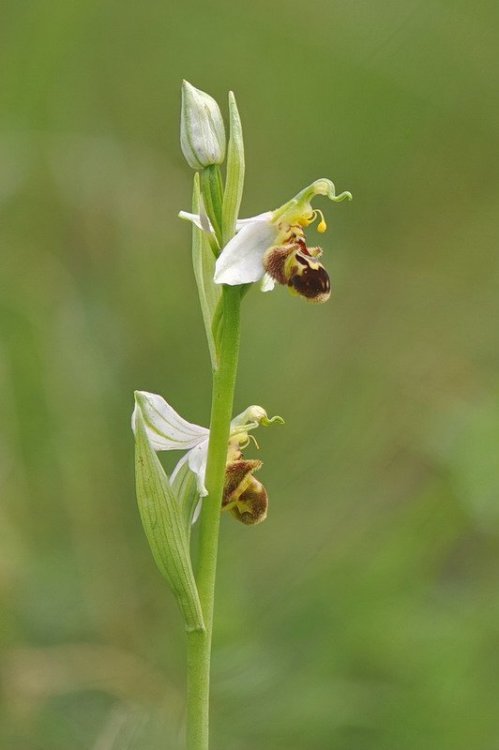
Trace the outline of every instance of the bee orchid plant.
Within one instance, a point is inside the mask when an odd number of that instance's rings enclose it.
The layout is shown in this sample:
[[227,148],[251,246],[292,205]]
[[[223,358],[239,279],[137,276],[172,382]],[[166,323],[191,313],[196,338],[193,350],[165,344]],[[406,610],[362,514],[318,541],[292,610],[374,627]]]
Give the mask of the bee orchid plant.
[[[234,95],[229,93],[229,138],[227,143],[221,110],[213,97],[183,81],[180,138],[183,155],[195,171],[192,212],[181,211],[179,217],[192,222],[192,253],[193,265],[211,360],[213,377],[210,428],[195,425],[182,418],[162,396],[137,390],[131,424],[135,436],[136,490],[141,519],[155,561],[173,591],[184,620],[187,636],[187,750],[209,750],[209,679],[217,552],[221,512],[227,512],[245,525],[255,525],[267,518],[268,492],[254,474],[262,467],[262,461],[244,457],[255,428],[284,422],[280,416],[268,417],[263,407],[252,405],[233,419],[232,414],[239,348],[241,303],[250,285],[259,281],[262,291],[270,291],[277,285],[287,286],[292,293],[319,304],[329,300],[331,289],[329,276],[321,261],[322,249],[308,246],[304,230],[318,219],[317,231],[326,231],[324,215],[311,205],[315,196],[325,196],[335,203],[352,197],[348,191],[337,195],[330,179],[318,179],[278,208],[247,219],[239,219],[245,169],[242,127]],[[174,450],[183,453],[169,477],[158,459],[157,452]],[[191,527],[199,519],[198,561],[195,572],[190,553]]]

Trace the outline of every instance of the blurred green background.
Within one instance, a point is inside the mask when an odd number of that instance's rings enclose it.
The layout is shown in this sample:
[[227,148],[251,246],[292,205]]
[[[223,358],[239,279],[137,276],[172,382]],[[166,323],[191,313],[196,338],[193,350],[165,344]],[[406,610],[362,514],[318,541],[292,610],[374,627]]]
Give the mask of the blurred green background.
[[3,0],[0,23],[0,545],[2,726],[0,744],[8,750],[177,750],[183,718],[184,638],[176,607],[150,556],[135,505],[130,415],[135,387],[161,393],[189,420],[208,424],[210,388],[208,357],[190,264],[189,228],[175,217],[190,204],[191,176],[178,146],[179,91],[182,77],[225,102],[227,89],[235,89],[243,119],[248,156],[243,216],[277,207],[316,177],[327,176],[355,195],[352,204],[322,204],[331,230],[321,239],[335,292],[327,306],[312,306],[280,289],[267,296],[254,289],[246,298],[236,412],[255,402],[286,418],[286,425],[258,435],[271,507],[267,523],[252,529],[223,518],[213,670],[213,749],[220,750],[494,750],[499,747],[499,587],[498,186],[499,68],[497,62],[498,4],[489,0],[313,2],[256,2],[144,0]]

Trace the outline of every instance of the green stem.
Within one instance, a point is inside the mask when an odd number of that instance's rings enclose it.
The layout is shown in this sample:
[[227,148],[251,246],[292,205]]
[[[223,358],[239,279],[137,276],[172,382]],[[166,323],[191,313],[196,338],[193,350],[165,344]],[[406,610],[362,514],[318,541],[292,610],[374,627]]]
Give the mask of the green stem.
[[223,318],[219,354],[219,367],[214,374],[206,484],[209,494],[203,501],[201,520],[199,556],[199,570],[197,581],[206,630],[189,632],[187,638],[187,750],[209,750],[209,696],[210,666],[216,569],[221,506],[231,420],[239,350],[241,297],[239,288],[223,286]]
[[223,182],[220,167],[217,165],[210,165],[200,172],[201,191],[203,196],[206,212],[212,224],[219,246],[222,247],[222,216],[223,194]]

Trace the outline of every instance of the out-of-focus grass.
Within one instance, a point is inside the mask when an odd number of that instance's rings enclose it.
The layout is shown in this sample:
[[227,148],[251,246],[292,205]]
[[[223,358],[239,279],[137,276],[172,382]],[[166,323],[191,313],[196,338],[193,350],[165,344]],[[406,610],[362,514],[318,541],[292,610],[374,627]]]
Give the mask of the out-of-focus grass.
[[179,83],[183,76],[221,98],[234,87],[244,119],[248,167],[244,214],[273,208],[322,173],[354,193],[354,203],[327,209],[331,232],[321,239],[336,292],[329,305],[315,308],[280,291],[264,296],[253,290],[246,300],[237,409],[255,402],[286,417],[287,425],[260,435],[272,513],[265,525],[251,530],[223,519],[213,686],[213,746],[222,750],[422,750],[490,750],[498,740],[499,468],[497,185],[498,71],[494,38],[499,16],[491,2],[325,3],[210,3],[41,1],[23,4],[6,1],[0,26],[0,422],[2,650],[1,744],[10,750],[176,748],[182,721],[184,646],[179,616],[146,548],[134,500],[129,418],[133,388],[162,392],[187,418],[206,424],[209,410],[209,365],[190,267],[188,230],[175,216],[189,202],[190,178],[177,145]]

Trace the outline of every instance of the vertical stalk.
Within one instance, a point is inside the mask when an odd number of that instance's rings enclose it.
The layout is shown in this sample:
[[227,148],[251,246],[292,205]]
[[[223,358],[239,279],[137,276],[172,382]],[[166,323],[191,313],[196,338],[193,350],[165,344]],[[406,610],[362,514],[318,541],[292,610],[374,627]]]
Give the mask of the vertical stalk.
[[238,287],[223,286],[223,318],[219,354],[219,368],[214,372],[210,429],[210,436],[206,477],[208,496],[204,499],[201,520],[199,557],[199,568],[197,583],[206,628],[205,632],[193,631],[187,634],[187,750],[209,750],[209,704],[210,666],[216,569],[221,505],[225,474],[225,470],[239,351],[241,294]]
[[223,191],[223,182],[220,167],[217,165],[210,165],[202,170],[200,174],[201,192],[203,197],[205,210],[211,222],[220,247],[222,246],[223,236],[222,226],[223,222],[222,217]]

